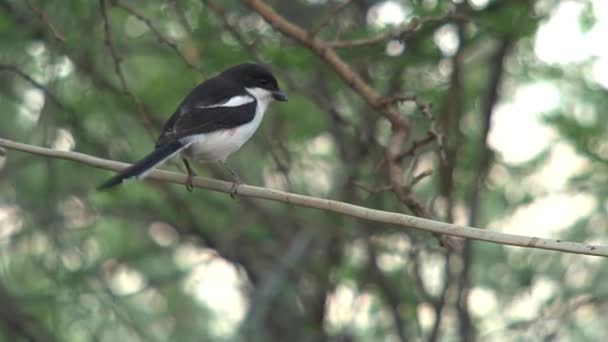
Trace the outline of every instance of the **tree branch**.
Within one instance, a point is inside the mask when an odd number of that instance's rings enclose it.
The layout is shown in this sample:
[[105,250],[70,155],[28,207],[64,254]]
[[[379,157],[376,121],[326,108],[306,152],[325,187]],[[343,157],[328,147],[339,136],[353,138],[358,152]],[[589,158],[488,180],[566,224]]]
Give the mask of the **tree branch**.
[[[240,185],[237,192],[240,196],[264,199],[291,204],[296,206],[312,208],[338,213],[370,221],[395,225],[401,228],[411,228],[430,232],[495,243],[530,248],[534,248],[580,254],[608,257],[608,246],[582,243],[509,234],[452,224],[391,212],[367,208],[343,202],[321,198],[301,195],[265,188],[247,185]],[[79,162],[97,168],[115,171],[125,170],[130,164],[94,157],[86,154],[76,152],[55,150],[47,148],[20,143],[0,138],[0,146],[11,149],[42,156]],[[220,192],[231,193],[232,183],[198,177],[194,177],[192,184],[196,187]],[[148,178],[153,180],[179,184],[186,184],[187,175],[166,171],[156,170],[151,172]]]
[[0,71],[5,70],[10,71],[14,73],[26,81],[39,90],[43,91],[45,95],[49,99],[62,110],[67,110],[61,102],[45,85],[39,82],[34,79],[24,71],[15,65],[0,63]]
[[448,20],[459,20],[466,21],[468,18],[449,12],[445,14],[437,16],[431,16],[420,19],[416,17],[407,22],[395,27],[392,29],[373,37],[361,39],[327,42],[327,46],[334,48],[351,48],[377,44],[393,39],[401,39],[405,36],[414,32],[419,29],[422,25],[433,22],[442,22]]
[[135,17],[146,25],[156,37],[158,41],[166,45],[172,49],[179,58],[183,60],[186,65],[197,72],[201,75],[205,75],[204,74],[203,70],[198,66],[192,63],[182,52],[178,47],[176,43],[167,37],[166,38],[157,27],[153,24],[153,20],[145,16],[133,8],[122,2],[118,0],[111,0],[111,4],[121,8],[127,12]]
[[123,89],[124,93],[130,97],[137,107],[140,115],[140,120],[153,140],[155,137],[154,128],[152,127],[152,123],[147,112],[146,111],[143,103],[129,88],[121,66],[121,59],[112,41],[112,37],[110,28],[109,19],[107,13],[107,8],[106,0],[99,0],[101,16],[103,20],[104,42],[108,49],[112,58],[115,72],[118,77]]
[[333,69],[336,74],[360,96],[361,96],[370,107],[377,110],[390,121],[393,126],[401,127],[407,131],[409,128],[409,122],[392,106],[386,106],[381,96],[368,84],[325,42],[310,35],[308,31],[294,24],[274,11],[274,10],[261,0],[242,0],[274,28],[286,36],[295,40],[316,54],[329,66]]
[[62,43],[65,43],[65,39],[64,37],[55,27],[48,19],[48,16],[40,9],[32,4],[30,0],[26,0],[25,2],[28,8],[33,12],[34,12],[41,22],[48,27],[52,34],[54,39]]
[[309,31],[310,36],[312,37],[316,35],[330,23],[332,19],[333,19],[343,10],[351,4],[354,0],[347,0],[337,5],[326,14],[324,18],[320,22],[320,23]]

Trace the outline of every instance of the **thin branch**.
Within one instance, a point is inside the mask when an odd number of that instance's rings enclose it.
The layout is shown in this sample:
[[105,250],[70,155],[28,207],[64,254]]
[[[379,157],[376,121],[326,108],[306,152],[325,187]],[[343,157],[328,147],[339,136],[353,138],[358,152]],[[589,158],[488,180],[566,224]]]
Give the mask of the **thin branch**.
[[426,103],[416,100],[415,103],[418,109],[423,115],[423,116],[429,120],[430,126],[428,130],[428,134],[433,137],[436,142],[440,161],[443,165],[447,165],[447,157],[445,153],[444,140],[443,134],[437,127],[436,118],[431,112],[431,103]]
[[411,190],[414,186],[425,178],[433,174],[433,171],[429,169],[427,169],[418,174],[413,177],[409,183],[408,182],[407,188]]
[[[241,185],[238,189],[238,195],[275,201],[303,207],[314,208],[342,214],[370,221],[395,225],[404,229],[416,229],[430,232],[495,243],[530,248],[534,248],[580,254],[608,257],[608,246],[582,243],[510,234],[440,222],[413,216],[362,207],[344,202],[295,194],[266,188],[247,185]],[[74,161],[97,168],[115,171],[121,171],[127,168],[130,164],[99,158],[77,152],[57,150],[15,142],[10,140],[0,138],[0,146],[11,149],[47,157]],[[227,193],[232,191],[232,183],[198,177],[194,177],[193,185],[198,188]],[[151,172],[148,178],[153,180],[185,185],[187,179],[187,175],[166,171],[156,170]]]
[[[494,109],[498,102],[500,94],[500,88],[505,72],[504,65],[512,46],[513,42],[510,37],[504,37],[501,42],[490,62],[490,76],[486,94],[483,98],[481,112],[482,134],[477,143],[479,149],[478,158],[476,162],[476,176],[471,184],[467,202],[469,203],[468,224],[477,225],[479,221],[479,214],[482,203],[482,194],[491,163],[492,152],[488,146],[487,140],[491,128],[492,116]],[[462,255],[462,268],[458,278],[456,309],[458,313],[459,333],[462,341],[476,340],[476,332],[469,306],[469,301],[473,279],[472,268],[474,253],[473,248],[469,243],[465,243]]]
[[15,65],[10,64],[6,64],[0,63],[0,71],[5,70],[13,72],[36,88],[42,91],[45,95],[47,97],[61,109],[63,110],[67,110],[65,106],[59,100],[45,85],[39,82],[34,79],[24,71]]
[[394,105],[398,103],[403,102],[411,101],[416,102],[417,98],[415,94],[401,94],[397,95],[389,96],[380,101],[380,105],[385,106]]
[[285,253],[278,259],[276,264],[264,277],[262,281],[258,286],[251,299],[248,311],[241,325],[240,330],[241,334],[245,336],[255,331],[256,333],[260,331],[259,327],[261,322],[272,308],[273,299],[280,294],[289,270],[298,264],[306,255],[314,238],[315,230],[302,230],[292,240]]
[[[442,165],[447,164],[447,158],[445,152],[443,140],[443,134],[437,129],[436,120],[431,111],[431,105],[427,103],[418,100],[417,96],[413,94],[401,94],[386,97],[379,102],[381,106],[391,106],[401,102],[413,102],[421,114],[430,121],[430,126],[425,137],[418,140],[414,140],[406,150],[403,150],[395,155],[395,162],[400,163],[407,157],[414,156],[418,149],[433,141],[436,141],[438,153]],[[375,173],[383,167],[387,160],[385,157],[373,168]]]
[[[374,194],[391,191],[394,189],[392,184],[383,185],[375,187],[372,187],[364,183],[359,181],[353,180],[351,184],[371,194]],[[411,191],[414,186],[418,183],[425,178],[429,176],[433,173],[432,170],[426,170],[414,176],[410,182],[406,185],[403,185],[403,189],[407,192]]]
[[[413,141],[410,145],[410,147],[406,149],[399,152],[395,158],[395,161],[399,163],[403,161],[407,157],[411,157],[415,155],[419,148],[424,146],[435,140],[434,135],[429,134],[423,138]],[[374,172],[378,172],[382,168],[383,168],[387,160],[386,157],[381,160],[377,164],[374,168]]]
[[313,28],[309,31],[310,36],[313,37],[316,35],[324,28],[330,23],[333,18],[352,3],[354,0],[347,0],[339,4],[329,11],[317,26]]
[[440,336],[442,332],[441,328],[444,317],[443,313],[445,312],[446,308],[448,293],[451,288],[451,274],[450,270],[452,267],[451,259],[454,254],[445,253],[444,255],[443,270],[444,278],[440,295],[434,303],[434,311],[435,315],[433,324],[430,335],[428,341],[431,342],[435,342],[440,340]]
[[434,297],[429,291],[426,286],[422,276],[420,252],[417,248],[412,248],[412,250],[407,254],[412,261],[412,271],[416,286],[421,295],[423,299],[434,307],[438,306],[439,299]]
[[121,83],[123,90],[132,100],[136,105],[138,109],[142,123],[145,127],[149,134],[154,140],[155,134],[151,122],[147,114],[143,103],[129,88],[122,70],[121,63],[121,59],[113,43],[109,24],[109,20],[106,12],[107,10],[106,0],[99,0],[102,19],[103,19],[104,37],[104,43],[108,48],[114,64],[114,69]]
[[[401,127],[393,126],[393,130],[386,151],[386,158],[388,165],[388,177],[392,186],[392,190],[399,201],[403,203],[412,213],[422,218],[430,218],[429,212],[411,193],[407,191],[403,183],[402,176],[403,172],[399,165],[395,159],[398,154],[406,135],[406,131]],[[453,236],[436,233],[433,235],[439,240],[441,245],[453,252],[460,252],[463,244],[461,240]]]
[[27,6],[31,11],[35,13],[35,14],[44,25],[48,27],[52,34],[55,40],[62,42],[60,43],[65,43],[65,39],[64,37],[54,26],[48,19],[47,15],[40,9],[32,4],[30,0],[25,0],[25,2]]
[[189,31],[192,31],[192,28],[185,16],[179,5],[177,0],[168,0],[169,6],[172,8],[173,12],[182,26],[183,27]]
[[390,191],[392,190],[392,185],[385,185],[374,187],[372,187],[362,182],[358,181],[352,181],[351,184],[371,194],[375,194]]
[[377,285],[382,293],[387,306],[389,307],[391,315],[392,316],[399,340],[399,341],[404,342],[408,341],[404,320],[399,306],[403,303],[403,298],[401,298],[400,293],[394,285],[396,284],[390,281],[381,270],[378,264],[378,254],[374,245],[369,235],[365,236],[366,251],[367,249],[368,266],[372,278]]
[[418,18],[414,18],[408,22],[394,28],[388,31],[378,35],[374,37],[362,39],[354,40],[338,41],[328,42],[328,45],[334,48],[350,48],[377,44],[392,39],[399,39],[408,33],[414,32],[420,25],[420,21]]
[[374,37],[355,40],[349,40],[328,42],[327,45],[333,48],[350,48],[376,44],[384,42],[391,39],[401,39],[405,36],[414,32],[425,24],[433,22],[441,22],[449,19],[458,20],[469,20],[465,17],[459,16],[452,12],[449,12],[445,14],[437,16],[431,16],[420,19],[415,17],[408,22],[398,26],[390,30],[380,34]]
[[171,40],[163,35],[157,27],[153,24],[152,20],[146,17],[131,7],[125,4],[118,0],[111,0],[112,4],[123,9],[127,12],[135,17],[146,25],[152,32],[155,35],[159,42],[163,43],[171,48],[176,54],[179,58],[183,60],[186,65],[200,74],[203,75],[204,73],[201,68],[195,65],[181,52],[176,43]]
[[[431,138],[437,142],[438,150],[441,162],[445,165],[447,162],[447,158],[444,150],[443,135],[437,128],[435,116],[432,115],[431,110],[431,103],[420,101],[415,94],[401,94],[387,97],[380,101],[381,105],[388,106],[403,102],[413,102],[416,106],[418,110],[430,123],[430,127],[428,130],[428,134],[427,138]],[[397,158],[398,162],[409,154],[414,152],[404,151]],[[414,145],[411,147],[415,150],[417,147]]]
[[227,14],[223,7],[217,2],[214,0],[204,0],[212,11],[213,11],[220,20],[225,29],[234,37],[244,50],[245,50],[258,62],[263,62],[261,57],[254,44],[249,43],[243,34],[233,25],[230,22]]

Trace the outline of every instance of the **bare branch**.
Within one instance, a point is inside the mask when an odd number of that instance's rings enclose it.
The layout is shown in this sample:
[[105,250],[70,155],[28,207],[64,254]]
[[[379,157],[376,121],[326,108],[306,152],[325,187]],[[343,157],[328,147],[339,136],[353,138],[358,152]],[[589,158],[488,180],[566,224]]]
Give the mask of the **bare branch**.
[[249,43],[242,33],[229,21],[228,16],[224,9],[219,3],[214,0],[204,0],[208,5],[211,10],[218,16],[224,27],[227,31],[231,33],[244,50],[245,50],[258,62],[262,62],[262,59],[256,48],[254,44]]
[[312,28],[309,32],[310,36],[312,37],[316,36],[319,32],[329,24],[334,17],[347,7],[354,1],[352,0],[347,0],[340,4],[339,4],[329,11],[327,14],[316,27]]
[[[410,147],[398,153],[394,161],[401,163],[405,158],[415,156],[418,149],[426,145],[435,140],[433,135],[429,134],[423,138],[413,141],[410,145]],[[374,172],[378,172],[385,164],[388,159],[384,158],[374,167]]]
[[121,68],[121,60],[115,47],[112,42],[111,30],[110,29],[108,17],[106,11],[107,9],[106,0],[99,0],[101,13],[103,21],[104,35],[104,43],[108,48],[114,64],[114,68],[122,86],[123,90],[132,100],[137,106],[141,121],[150,136],[154,139],[155,135],[153,127],[144,107],[143,103],[129,88]]
[[62,110],[66,110],[65,106],[61,103],[57,97],[43,84],[39,82],[34,79],[24,71],[15,65],[7,64],[0,63],[0,70],[7,70],[12,72],[16,74],[32,85],[36,88],[44,92],[45,96],[49,98],[53,102]]
[[404,342],[408,341],[403,315],[401,312],[400,307],[404,301],[398,290],[393,282],[389,281],[381,270],[378,264],[378,254],[374,245],[369,236],[365,236],[365,241],[367,249],[368,267],[370,270],[370,275],[379,288],[382,293],[387,306],[389,307],[391,315],[392,316],[399,341]]
[[[380,101],[380,106],[391,106],[401,102],[413,102],[424,117],[428,119],[430,123],[430,127],[427,136],[418,140],[414,140],[407,149],[400,152],[395,156],[395,161],[400,163],[407,157],[414,156],[419,148],[424,146],[433,141],[436,141],[438,153],[441,161],[444,165],[448,162],[445,153],[443,139],[443,135],[437,128],[435,117],[431,113],[431,104],[418,100],[417,96],[413,94],[403,94],[398,95],[388,96]],[[376,172],[383,167],[386,162],[386,158],[384,158],[374,167],[374,172]]]
[[376,44],[384,42],[391,39],[401,39],[405,36],[418,30],[422,25],[433,22],[441,22],[449,19],[460,20],[467,20],[467,18],[459,16],[449,11],[447,14],[436,16],[431,16],[420,19],[415,17],[408,22],[398,26],[388,31],[374,37],[355,40],[351,40],[327,42],[327,46],[334,48],[350,48]]
[[268,311],[272,309],[271,305],[274,299],[280,292],[289,270],[298,264],[306,255],[314,238],[314,230],[302,230],[293,238],[285,253],[278,259],[276,264],[273,268],[264,278],[252,296],[248,311],[240,328],[241,334],[247,335],[255,331],[256,333],[260,331],[259,326],[262,319],[266,316]]
[[169,5],[171,8],[174,14],[177,18],[181,25],[183,27],[192,32],[192,28],[185,16],[179,5],[177,0],[168,0]]
[[149,28],[160,42],[168,46],[175,51],[176,55],[182,59],[187,66],[196,71],[203,76],[204,73],[201,68],[193,64],[179,49],[176,43],[171,40],[163,35],[157,27],[153,24],[151,20],[135,10],[131,7],[125,4],[118,0],[111,0],[113,5],[121,8],[141,21]]
[[383,192],[391,191],[392,189],[392,185],[385,185],[376,187],[372,187],[359,181],[352,181],[351,183],[355,186],[371,194],[375,194]]
[[[321,198],[290,193],[277,190],[247,185],[241,185],[238,189],[238,195],[275,201],[303,207],[314,208],[342,214],[366,220],[394,225],[404,229],[414,229],[500,244],[581,254],[608,257],[608,246],[582,243],[502,233],[488,230],[457,225],[391,212],[367,208],[343,202]],[[130,164],[104,159],[76,152],[55,150],[47,148],[20,143],[0,138],[0,146],[11,149],[47,157],[74,161],[97,168],[115,171],[121,171],[127,168]],[[227,193],[232,192],[232,183],[198,177],[194,177],[193,185],[198,188]],[[152,180],[185,185],[188,177],[184,174],[159,170],[151,171],[148,178]]]
[[408,183],[407,187],[410,189],[425,178],[433,174],[433,171],[429,169],[430,170],[426,170],[414,176],[410,182]]
[[48,27],[52,34],[54,38],[54,39],[62,43],[65,43],[65,39],[64,37],[54,26],[48,19],[47,15],[40,9],[32,4],[30,0],[25,0],[25,2],[29,9],[36,14],[36,15],[42,23]]

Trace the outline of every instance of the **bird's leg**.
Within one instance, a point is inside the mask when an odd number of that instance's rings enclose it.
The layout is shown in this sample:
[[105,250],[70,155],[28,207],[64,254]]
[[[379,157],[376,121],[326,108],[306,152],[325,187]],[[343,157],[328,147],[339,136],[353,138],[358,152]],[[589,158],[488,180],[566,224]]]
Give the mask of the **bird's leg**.
[[187,171],[188,175],[188,177],[186,183],[186,189],[190,192],[194,191],[193,190],[193,177],[197,175],[196,174],[191,167],[187,159],[185,158],[182,159]]
[[238,186],[243,183],[242,182],[240,178],[228,165],[225,161],[220,161],[229,172],[233,179],[233,185],[231,189],[230,196],[234,199],[237,193]]

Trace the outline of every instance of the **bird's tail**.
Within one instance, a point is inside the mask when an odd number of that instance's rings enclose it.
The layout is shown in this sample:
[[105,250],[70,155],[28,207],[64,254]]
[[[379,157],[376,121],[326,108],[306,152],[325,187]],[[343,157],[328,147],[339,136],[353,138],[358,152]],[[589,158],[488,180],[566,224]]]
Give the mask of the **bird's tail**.
[[188,144],[184,144],[178,141],[158,147],[156,149],[141,160],[126,169],[102,184],[96,189],[100,191],[106,190],[120,184],[125,181],[133,178],[140,179],[144,178],[145,176],[155,168],[180,151],[188,146]]

